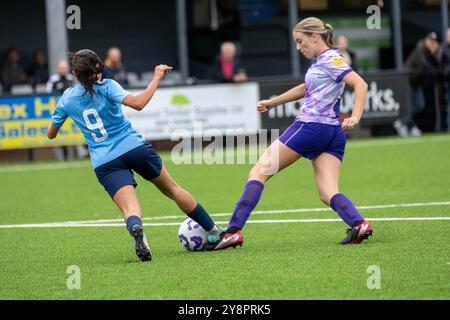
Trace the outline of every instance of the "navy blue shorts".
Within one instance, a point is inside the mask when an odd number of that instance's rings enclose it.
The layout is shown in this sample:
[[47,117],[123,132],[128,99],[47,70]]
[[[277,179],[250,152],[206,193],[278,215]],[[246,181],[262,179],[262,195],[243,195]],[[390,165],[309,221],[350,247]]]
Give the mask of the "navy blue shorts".
[[342,161],[344,156],[346,141],[346,137],[341,126],[335,126],[318,123],[308,123],[296,121],[281,135],[279,139],[282,143],[302,156],[311,160],[316,158],[322,153],[328,153],[335,156]]
[[137,188],[137,184],[134,178],[133,170],[145,179],[150,181],[156,178],[160,175],[162,167],[162,160],[151,144],[147,142],[146,143],[136,148],[131,150],[117,158],[98,167],[94,170],[99,181],[112,198],[113,198],[118,190],[127,185],[132,185]]

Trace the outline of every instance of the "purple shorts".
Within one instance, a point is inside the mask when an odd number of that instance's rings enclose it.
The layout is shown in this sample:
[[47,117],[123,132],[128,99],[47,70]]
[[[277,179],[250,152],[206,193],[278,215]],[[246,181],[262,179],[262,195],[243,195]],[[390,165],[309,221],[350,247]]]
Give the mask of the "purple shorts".
[[336,126],[325,124],[311,122],[307,123],[299,121],[295,121],[278,139],[286,146],[305,157],[311,160],[316,158],[322,153],[328,153],[335,156],[342,161],[344,156],[346,141],[346,137],[341,126]]

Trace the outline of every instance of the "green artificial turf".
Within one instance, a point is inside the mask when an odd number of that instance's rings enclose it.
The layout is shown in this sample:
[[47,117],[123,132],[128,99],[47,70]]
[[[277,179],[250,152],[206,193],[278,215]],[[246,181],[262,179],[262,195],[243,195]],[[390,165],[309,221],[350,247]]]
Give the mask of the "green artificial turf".
[[[360,245],[340,246],[335,244],[345,236],[345,223],[338,221],[271,223],[275,220],[335,219],[339,216],[332,211],[282,212],[293,209],[326,208],[318,199],[311,164],[303,159],[273,178],[266,187],[256,211],[281,210],[279,213],[259,213],[252,216],[244,230],[244,247],[215,252],[186,252],[177,239],[178,225],[145,226],[155,259],[149,263],[140,263],[134,254],[133,241],[121,223],[117,226],[0,228],[0,299],[300,299],[450,299],[450,220],[371,221],[375,235]],[[341,175],[341,191],[354,201],[356,206],[383,206],[379,208],[360,209],[365,218],[450,218],[450,204],[429,204],[450,201],[450,135],[428,135],[413,139],[374,139],[349,141]],[[120,213],[96,179],[88,161],[64,163],[0,166],[0,208],[1,226],[121,218]],[[170,153],[162,153],[166,166],[173,177],[199,200],[210,213],[230,213],[241,194],[251,165],[176,165],[170,161]],[[158,192],[156,188],[139,177],[137,191],[145,218],[155,218],[144,223],[171,222],[181,223],[185,218],[173,203]],[[67,286],[69,266],[79,266],[81,273],[80,290],[70,290]],[[380,269],[380,288],[369,289],[371,265]],[[230,216],[212,216],[224,227]],[[409,204],[422,203],[418,206],[384,207],[391,204]],[[267,223],[250,223],[265,219]],[[163,218],[176,215],[180,218]]]

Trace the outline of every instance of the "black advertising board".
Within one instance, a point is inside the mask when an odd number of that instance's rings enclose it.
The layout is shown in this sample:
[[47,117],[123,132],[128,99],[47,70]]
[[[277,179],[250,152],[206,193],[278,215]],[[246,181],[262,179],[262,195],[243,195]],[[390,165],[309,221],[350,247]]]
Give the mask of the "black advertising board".
[[[368,74],[363,77],[369,85],[368,91],[366,108],[361,121],[362,126],[369,126],[376,125],[391,124],[397,119],[406,117],[410,106],[409,75],[402,73],[381,73],[377,74]],[[273,129],[277,128],[283,130],[291,124],[299,113],[302,100],[281,105],[262,115],[262,128],[267,129]],[[302,80],[296,81],[289,80],[285,81],[280,81],[260,82],[260,91],[261,99],[267,99],[280,94],[303,82]],[[344,93],[341,100],[341,114],[350,114],[353,108],[354,93],[352,87],[346,86]]]

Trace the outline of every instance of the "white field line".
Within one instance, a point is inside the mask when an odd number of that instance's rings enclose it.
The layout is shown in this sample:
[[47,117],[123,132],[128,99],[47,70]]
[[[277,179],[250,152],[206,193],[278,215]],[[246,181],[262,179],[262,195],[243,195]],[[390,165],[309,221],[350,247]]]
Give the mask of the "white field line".
[[[430,137],[408,138],[402,139],[398,138],[382,140],[354,141],[349,141],[346,148],[356,148],[379,147],[404,145],[426,143],[437,143],[450,141],[450,135],[442,135],[444,136]],[[0,166],[0,173],[39,171],[48,170],[62,170],[67,169],[89,167],[91,166],[90,162],[77,162],[73,163],[69,162],[70,163],[58,163],[38,164],[12,165]],[[257,148],[252,146],[244,153],[250,157],[259,155]],[[164,162],[171,162],[171,158],[170,154],[162,154],[161,156]]]
[[[58,224],[35,224],[13,225],[4,225],[0,226],[0,229],[15,229],[38,228],[79,228],[85,227],[89,228],[108,227],[123,227],[123,224],[112,223],[84,224],[63,224],[65,223]],[[250,220],[246,223],[255,224],[286,223],[311,223],[334,222],[342,222],[342,219],[288,219],[284,220]],[[367,220],[371,221],[450,221],[450,217],[412,217],[408,218],[373,218]],[[180,222],[169,222],[167,223],[143,223],[143,226],[151,227],[172,226],[179,226]],[[216,223],[220,225],[226,225],[229,221],[217,221]]]
[[[356,209],[362,210],[383,209],[405,207],[418,207],[439,206],[443,206],[450,205],[450,202],[431,202],[427,203],[420,203],[398,204],[377,205],[369,206],[360,206]],[[303,213],[326,212],[334,212],[329,208],[308,208],[306,209],[295,209],[277,210],[273,210],[253,211],[251,215],[276,214]],[[89,224],[121,222],[123,223],[123,219],[105,219],[101,220],[95,220],[73,221],[66,222],[48,223],[42,223],[47,225],[56,224]],[[184,215],[173,215],[169,216],[143,217],[143,221],[161,220],[165,220],[182,219],[187,217]],[[215,213],[209,215],[215,217],[232,216],[232,211],[227,213]]]
[[[123,226],[124,222],[123,219],[105,219],[101,220],[95,220],[75,221],[63,222],[45,223],[33,224],[11,225],[0,225],[0,229],[15,228],[40,228],[63,227],[101,226],[105,227],[116,226]],[[357,207],[360,209],[367,210],[374,209],[380,209],[406,207],[417,207],[440,206],[450,205],[450,202],[432,202],[428,203],[393,204],[386,205],[364,206]],[[311,209],[276,210],[259,211],[252,212],[252,216],[264,214],[277,214],[300,213],[323,212],[325,211],[332,212],[332,210],[328,208],[313,208]],[[179,215],[174,216],[164,216],[143,218],[142,221],[160,220],[185,219],[187,216]],[[297,222],[312,221],[318,221],[322,222],[331,221],[342,221],[339,219],[302,219],[300,220],[279,220],[282,221],[293,221]],[[179,225],[180,222],[162,222],[160,223],[144,223],[144,225],[153,226],[160,226]],[[216,213],[210,215],[214,217],[223,216],[230,216],[232,213]],[[277,220],[252,220],[252,223],[259,223],[257,221],[279,221]],[[371,220],[378,221],[375,219],[391,219],[389,218],[373,218]],[[394,219],[405,219],[403,218],[391,218]],[[415,218],[406,218],[410,220]]]

